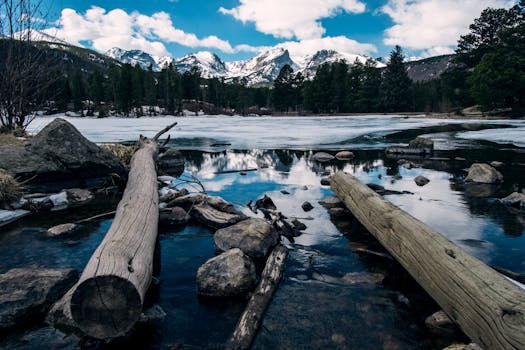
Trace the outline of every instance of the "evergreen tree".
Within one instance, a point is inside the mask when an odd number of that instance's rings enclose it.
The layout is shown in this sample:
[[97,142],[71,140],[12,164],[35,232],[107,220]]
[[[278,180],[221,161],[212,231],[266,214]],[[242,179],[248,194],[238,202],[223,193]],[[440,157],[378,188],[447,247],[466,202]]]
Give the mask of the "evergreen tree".
[[148,112],[150,116],[155,114],[155,110],[154,112],[154,107],[157,103],[156,96],[156,82],[153,70],[151,63],[145,73],[143,82],[144,100],[145,103],[148,107]]
[[83,101],[85,97],[85,92],[84,85],[80,68],[78,68],[73,72],[71,84],[71,93],[73,101],[73,107],[75,111],[80,112],[83,117]]
[[403,62],[404,58],[401,47],[397,45],[391,53],[389,62],[383,73],[381,87],[381,102],[383,107],[386,112],[398,112],[406,110],[409,104],[409,91],[411,82],[408,76],[407,70]]
[[287,111],[290,106],[293,105],[294,91],[294,72],[290,65],[287,64],[283,66],[274,82],[274,88],[272,94],[272,99],[273,105],[276,110],[283,111]]

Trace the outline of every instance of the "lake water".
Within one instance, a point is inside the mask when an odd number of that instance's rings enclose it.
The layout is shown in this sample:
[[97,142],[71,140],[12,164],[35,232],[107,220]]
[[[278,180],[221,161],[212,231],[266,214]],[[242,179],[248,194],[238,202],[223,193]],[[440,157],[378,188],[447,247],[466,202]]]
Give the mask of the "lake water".
[[[170,145],[181,150],[186,160],[186,172],[199,178],[209,194],[221,196],[249,214],[245,204],[267,193],[284,215],[300,217],[307,227],[303,235],[288,243],[290,250],[285,275],[267,313],[253,349],[441,349],[449,343],[430,334],[424,326],[424,318],[439,308],[365,231],[353,225],[350,217],[333,222],[317,201],[332,193],[329,187],[319,185],[321,178],[340,169],[352,173],[365,183],[375,183],[392,190],[407,191],[412,194],[391,195],[386,198],[437,230],[467,251],[493,266],[525,275],[525,217],[524,212],[503,207],[496,199],[525,187],[525,128],[524,121],[453,121],[377,116],[359,117],[307,118],[300,117],[280,118],[203,117],[120,119],[69,119],[82,133],[95,142],[134,141],[140,133],[150,137],[174,120],[179,122]],[[244,301],[210,302],[196,296],[195,277],[198,267],[215,255],[212,232],[197,225],[191,225],[181,231],[162,230],[161,235],[162,270],[159,303],[169,316],[155,327],[139,328],[130,340],[101,347],[108,348],[136,346],[149,349],[160,349],[182,344],[189,348],[218,349],[230,334],[244,305]],[[111,219],[90,223],[78,236],[55,239],[43,239],[41,231],[50,226],[84,217],[89,213],[110,211],[118,200],[104,198],[80,212],[67,211],[28,218],[12,226],[0,236],[0,272],[21,266],[72,267],[81,270],[111,224]],[[406,169],[397,165],[398,158],[386,156],[382,149],[387,145],[402,144],[421,133],[433,139],[436,145],[435,159],[413,159],[421,168]],[[503,161],[504,183],[499,186],[465,186],[460,182],[471,162]],[[24,332],[0,342],[0,348],[45,347],[45,339],[31,337]],[[350,161],[314,162],[310,157],[317,149],[332,152],[343,149],[353,150],[356,157]],[[431,182],[423,187],[417,187],[413,180],[418,175],[425,175]],[[215,174],[220,171],[259,168],[244,175],[239,173]],[[51,120],[43,118],[35,121],[31,126],[36,132]],[[305,213],[300,206],[306,199],[315,206],[311,212]],[[34,341],[22,342],[23,336]],[[393,181],[397,173],[403,178]]]

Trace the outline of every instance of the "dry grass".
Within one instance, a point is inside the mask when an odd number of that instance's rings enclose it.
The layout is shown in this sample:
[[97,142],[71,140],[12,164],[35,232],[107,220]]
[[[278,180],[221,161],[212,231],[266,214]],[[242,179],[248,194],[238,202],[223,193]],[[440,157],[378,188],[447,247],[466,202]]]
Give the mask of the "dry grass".
[[131,159],[133,155],[137,148],[135,146],[131,146],[119,144],[101,144],[100,147],[116,156],[126,168],[129,168]]
[[23,186],[12,176],[2,169],[0,169],[0,205],[5,204],[7,205],[13,202],[18,201],[22,197],[23,193]]
[[24,143],[24,141],[20,139],[19,139],[12,133],[0,133],[0,145],[20,145]]

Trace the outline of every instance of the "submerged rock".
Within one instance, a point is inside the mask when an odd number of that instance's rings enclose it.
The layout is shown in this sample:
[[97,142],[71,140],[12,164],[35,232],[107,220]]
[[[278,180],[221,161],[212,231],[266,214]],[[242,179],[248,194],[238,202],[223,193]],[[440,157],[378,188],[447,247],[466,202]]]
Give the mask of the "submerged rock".
[[417,138],[411,141],[410,140],[408,147],[412,149],[421,149],[425,151],[427,153],[431,153],[434,149],[434,142],[430,139],[429,139],[422,137],[415,137]]
[[349,160],[354,158],[355,156],[353,152],[349,151],[340,151],[334,156],[339,160]]
[[255,206],[255,210],[256,209],[260,208],[272,210],[276,210],[277,208],[273,201],[269,196],[265,195],[261,198],[256,200]]
[[10,269],[7,273],[0,275],[0,330],[5,330],[16,326],[25,325],[41,321],[53,303],[63,296],[66,292],[78,279],[78,272],[73,269],[45,269],[23,268]]
[[525,193],[514,192],[508,196],[504,198],[500,199],[500,202],[505,205],[514,207],[519,208],[525,208]]
[[70,206],[80,206],[89,203],[94,197],[94,196],[91,191],[84,189],[75,188],[71,189],[68,189],[65,191],[67,196],[67,200]]
[[244,253],[253,258],[263,258],[267,256],[270,251],[279,241],[279,235],[270,224],[263,220],[258,218],[252,218],[240,222],[232,226],[217,230],[214,236],[215,245],[218,250],[222,252],[234,248],[239,248]]
[[235,248],[227,251],[216,257],[209,260],[197,270],[197,290],[199,295],[209,297],[227,297],[243,295],[252,289],[256,281],[256,275],[255,266],[252,260],[239,249]]
[[491,166],[487,164],[481,163],[475,163],[471,165],[471,166],[465,179],[465,182],[470,182],[490,184],[498,183],[503,181],[503,175],[498,171]]
[[179,207],[175,207],[167,211],[162,211],[159,215],[159,225],[166,227],[175,228],[179,228],[185,226],[189,222],[190,218],[188,214],[183,208]]
[[294,230],[302,231],[307,229],[307,227],[304,223],[300,221],[296,218],[294,218],[291,223],[292,226]]
[[328,153],[324,152],[316,152],[312,157],[312,158],[314,161],[323,162],[330,161],[334,159],[335,157],[332,155]]
[[417,176],[414,180],[417,185],[421,187],[424,186],[430,182],[431,181],[427,178],[423,176]]
[[344,207],[344,204],[339,197],[335,196],[328,196],[317,202],[320,204],[320,205],[328,209],[333,208],[340,208]]
[[46,235],[48,237],[56,237],[65,235],[70,234],[76,231],[79,227],[79,225],[72,223],[65,223],[67,224],[62,224],[54,226],[47,230]]
[[448,316],[444,311],[438,311],[425,319],[425,324],[429,331],[437,335],[449,337],[453,336],[456,332],[460,331],[456,325]]
[[156,304],[154,304],[154,305],[147,309],[143,311],[140,316],[138,321],[136,322],[145,323],[151,323],[158,322],[164,320],[167,316],[166,312],[164,311],[160,305]]

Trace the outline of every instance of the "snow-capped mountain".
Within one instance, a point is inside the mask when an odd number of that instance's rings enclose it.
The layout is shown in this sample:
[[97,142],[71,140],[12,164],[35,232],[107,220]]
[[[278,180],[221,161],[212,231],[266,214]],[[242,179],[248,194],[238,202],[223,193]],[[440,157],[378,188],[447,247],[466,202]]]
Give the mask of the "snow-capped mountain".
[[[191,70],[194,66],[199,69],[203,77],[208,78],[216,77],[223,78],[227,81],[240,80],[245,80],[248,86],[259,86],[271,84],[276,78],[283,67],[288,64],[297,72],[301,72],[307,79],[312,79],[318,67],[325,63],[332,63],[338,61],[344,61],[348,64],[353,64],[356,59],[363,63],[369,58],[364,56],[342,53],[332,50],[321,50],[314,54],[296,58],[294,62],[287,49],[277,47],[260,53],[251,59],[224,63],[216,54],[206,51],[192,53],[177,59],[168,56],[164,57],[156,57],[139,50],[128,51],[116,48],[110,50],[105,54],[123,63],[129,63],[133,65],[139,64],[143,69],[147,69],[151,63],[154,71],[159,71],[171,62],[177,70],[182,73]],[[378,62],[378,68],[385,65]]]
[[291,66],[295,70],[299,69],[290,57],[289,52],[282,48],[274,48],[261,53],[251,59],[226,63],[226,67],[228,68],[230,78],[245,78],[249,86],[267,84],[273,82],[278,75],[281,69],[287,64]]
[[219,77],[228,77],[228,71],[225,64],[216,54],[206,51],[202,51],[190,54],[189,54],[173,61],[174,65],[179,72],[183,72],[190,71],[193,67],[197,67],[200,71],[202,76],[206,78]]
[[[297,60],[298,65],[301,67],[299,70],[306,79],[311,79],[315,76],[317,68],[322,65],[326,63],[331,64],[339,61],[343,61],[350,65],[354,64],[356,60],[364,64],[367,61],[368,57],[360,55],[343,53],[338,52],[334,50],[320,50],[314,54],[305,56]],[[376,66],[380,67],[384,66],[384,64],[378,62]]]

